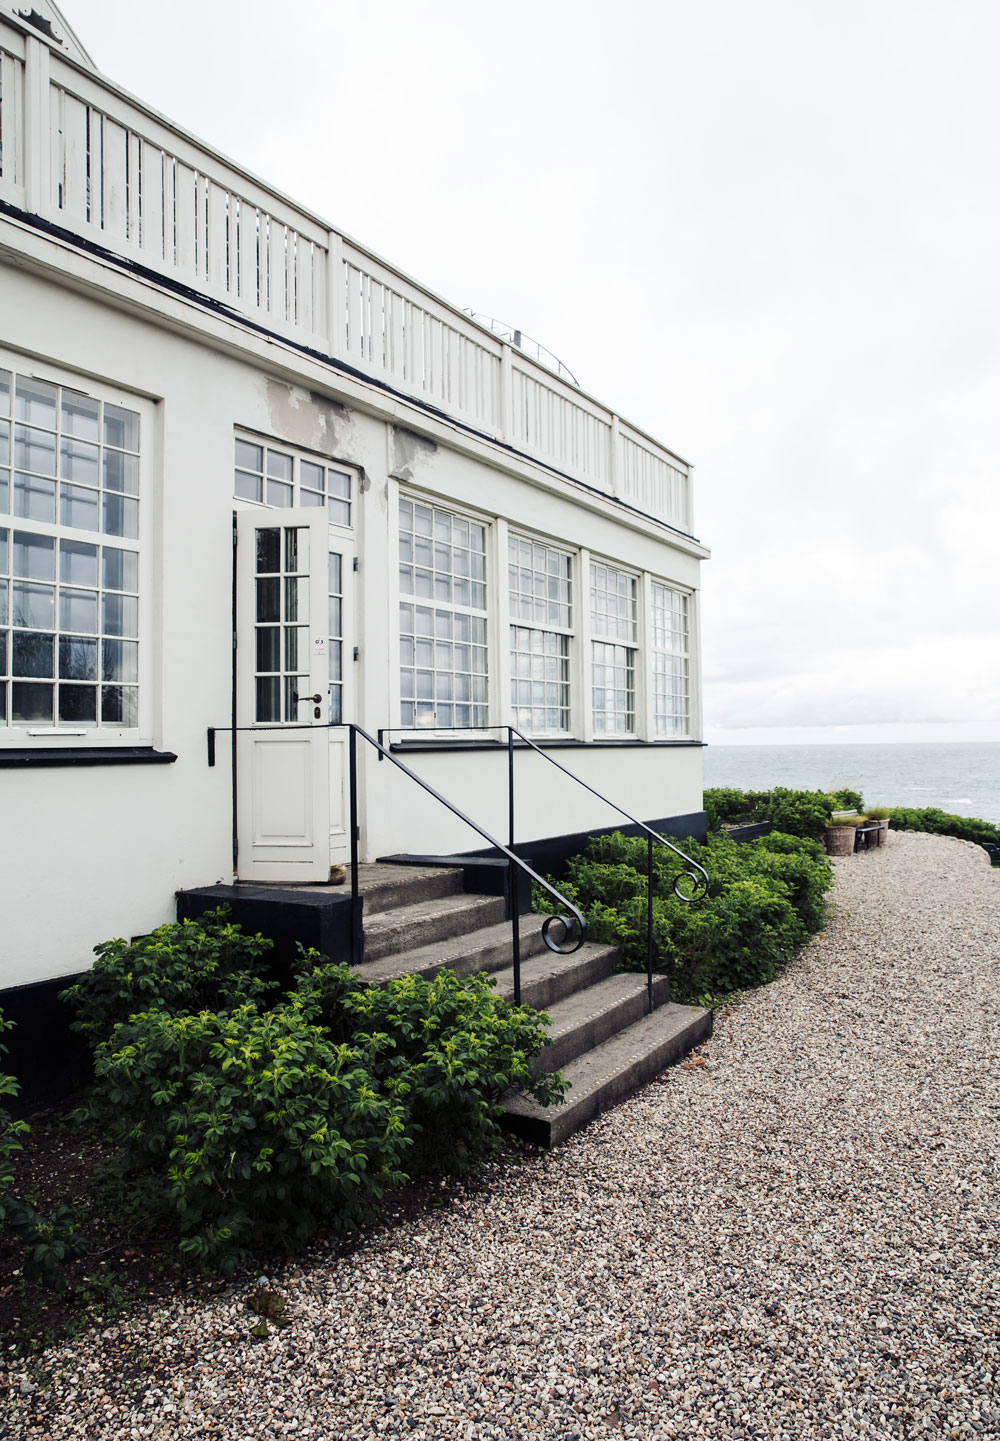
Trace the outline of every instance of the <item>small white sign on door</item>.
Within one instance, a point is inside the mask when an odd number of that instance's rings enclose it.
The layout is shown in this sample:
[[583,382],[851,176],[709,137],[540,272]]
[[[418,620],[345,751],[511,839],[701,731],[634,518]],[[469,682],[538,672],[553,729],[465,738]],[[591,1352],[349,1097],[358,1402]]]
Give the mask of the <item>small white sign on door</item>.
[[328,639],[325,635],[315,635],[312,641],[312,651],[314,656],[319,657],[323,657],[327,655]]

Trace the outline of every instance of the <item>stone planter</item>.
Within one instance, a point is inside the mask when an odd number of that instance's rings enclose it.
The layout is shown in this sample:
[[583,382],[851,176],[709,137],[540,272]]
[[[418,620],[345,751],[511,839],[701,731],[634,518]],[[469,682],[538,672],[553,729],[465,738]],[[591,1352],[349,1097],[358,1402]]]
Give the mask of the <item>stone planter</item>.
[[824,842],[827,855],[853,855],[856,837],[856,831],[853,825],[827,827],[824,832]]

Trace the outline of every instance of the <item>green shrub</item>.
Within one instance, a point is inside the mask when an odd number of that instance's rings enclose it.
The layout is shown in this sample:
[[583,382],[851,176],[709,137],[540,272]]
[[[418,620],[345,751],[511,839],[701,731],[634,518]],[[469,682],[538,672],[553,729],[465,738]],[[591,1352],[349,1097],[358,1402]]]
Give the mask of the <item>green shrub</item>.
[[[653,932],[656,969],[670,977],[675,1000],[700,1000],[769,980],[808,936],[823,925],[826,894],[833,876],[821,845],[808,838],[774,832],[755,842],[738,844],[725,835],[713,836],[705,847],[686,839],[684,849],[710,873],[708,893],[700,903],[684,903],[673,892],[673,880],[682,866],[678,858],[661,846],[654,851]],[[646,840],[617,834],[592,839],[586,855],[571,859],[558,887],[586,913],[590,938],[620,947],[625,969],[646,969],[647,932]],[[537,896],[537,909],[546,909],[544,894]]]
[[[59,1205],[50,1217],[42,1215],[27,1201],[12,1197],[9,1193],[15,1177],[15,1157],[23,1148],[21,1137],[29,1133],[30,1127],[24,1120],[12,1117],[6,1109],[0,1108],[0,1231],[6,1230],[16,1235],[26,1248],[22,1269],[26,1279],[37,1281],[49,1289],[59,1291],[65,1289],[66,1284],[61,1268],[64,1262],[76,1259],[86,1247],[85,1239],[77,1233],[74,1215],[69,1207]],[[20,1087],[13,1076],[0,1074],[0,1096],[17,1096]],[[14,1025],[0,1014],[0,1034]],[[0,1045],[0,1054],[6,1054],[6,1047]]]
[[497,995],[494,981],[482,974],[461,979],[447,969],[428,980],[415,975],[402,976],[382,986],[360,986],[347,967],[326,964],[303,974],[297,989],[306,1010],[317,1016],[330,1033],[351,1035],[353,1044],[364,1050],[375,1085],[391,1088],[406,1110],[406,1130],[413,1147],[408,1157],[408,1173],[461,1168],[488,1149],[499,1134],[500,1098],[512,1085],[521,1085],[545,1105],[560,1098],[565,1087],[558,1076],[532,1074],[531,1060],[548,1043],[547,1017],[526,1007],[514,1007]]
[[[6,1209],[11,1203],[5,1199],[13,1182],[15,1173],[15,1157],[23,1148],[21,1137],[30,1130],[25,1120],[13,1118],[5,1108],[0,1108],[0,1226],[5,1222]],[[13,1075],[0,1074],[0,1097],[16,1097],[20,1091],[17,1081]],[[13,1028],[13,1022],[8,1020],[0,1012],[0,1034]],[[0,1044],[0,1054],[6,1054],[8,1048]]]
[[856,792],[844,790],[834,793],[775,787],[766,792],[744,792],[731,787],[704,790],[704,803],[710,832],[724,823],[769,821],[773,829],[790,835],[819,839],[831,813],[836,809],[859,808],[862,799]]
[[855,810],[859,812],[864,811],[864,800],[861,792],[847,787],[831,792],[837,810]]
[[182,1250],[230,1270],[248,1247],[296,1247],[312,1236],[324,1216],[353,1222],[390,1183],[403,1179],[402,1161],[407,1147],[405,1109],[390,1086],[375,1089],[365,1048],[336,1043],[311,1021],[301,1002],[288,1002],[263,1013],[250,1002],[225,1013],[173,1014],[154,1010],[134,1015],[97,1048],[95,1091],[112,1137],[124,1145],[131,1165],[157,1167],[180,1222]]
[[1000,843],[1000,827],[980,819],[949,814],[935,808],[908,808],[896,807],[891,810],[890,829],[919,831],[934,834],[952,836],[979,844],[985,842]]
[[[227,971],[226,964],[256,966],[269,943],[244,937],[217,915],[158,931],[151,946],[98,948],[107,965],[92,992],[83,981],[71,998],[87,1006],[80,1024],[95,1044],[95,1084],[86,1114],[103,1120],[111,1137],[124,1147],[126,1165],[159,1174],[178,1223],[184,1252],[229,1271],[249,1248],[297,1247],[323,1223],[351,1225],[391,1186],[423,1172],[466,1168],[497,1143],[501,1098],[510,1085],[521,1084],[545,1105],[564,1093],[558,1075],[534,1077],[530,1062],[547,1041],[544,1015],[507,1004],[483,975],[461,980],[448,970],[429,981],[407,975],[382,987],[365,985],[347,966],[329,964],[315,952],[300,952],[290,992],[277,1000],[253,969]],[[157,954],[168,960],[167,976],[157,979],[150,970]],[[158,1004],[136,1010],[140,985]],[[219,1008],[190,1008],[207,995]]]
[[197,920],[168,924],[131,943],[119,938],[95,947],[95,966],[61,994],[77,1011],[73,1026],[95,1044],[110,1037],[116,1026],[135,1014],[156,1009],[174,1013],[196,1013],[203,1010],[229,1011],[247,1002],[257,1002],[278,989],[276,981],[267,979],[268,959],[273,943],[261,936],[244,935],[240,926],[229,921],[227,908],[221,907]]

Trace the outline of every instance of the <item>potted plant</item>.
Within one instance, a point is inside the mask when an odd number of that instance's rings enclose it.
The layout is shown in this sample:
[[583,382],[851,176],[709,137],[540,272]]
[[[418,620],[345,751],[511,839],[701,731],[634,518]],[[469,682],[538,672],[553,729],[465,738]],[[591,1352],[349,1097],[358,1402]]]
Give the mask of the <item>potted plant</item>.
[[824,833],[824,844],[828,855],[853,855],[856,839],[856,828],[863,818],[856,815],[834,815],[827,821]]
[[880,833],[878,837],[878,845],[884,844],[889,827],[892,814],[891,809],[883,807],[873,807],[868,810],[868,820],[872,823],[878,823],[880,827]]

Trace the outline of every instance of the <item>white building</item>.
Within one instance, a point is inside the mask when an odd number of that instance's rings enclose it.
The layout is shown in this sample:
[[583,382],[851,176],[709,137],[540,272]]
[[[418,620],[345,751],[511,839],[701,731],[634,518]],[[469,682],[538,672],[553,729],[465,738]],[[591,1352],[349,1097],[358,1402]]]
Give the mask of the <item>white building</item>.
[[[225,881],[322,879],[348,855],[345,731],[328,723],[353,719],[372,732],[391,727],[394,752],[495,835],[507,836],[506,733],[457,729],[515,724],[632,813],[683,834],[700,824],[701,798],[697,582],[705,549],[694,539],[690,466],[516,345],[463,314],[99,75],[55,5],[0,2],[0,802],[3,890],[0,989],[66,976],[87,966],[94,944],[173,919],[176,891]],[[485,843],[361,743],[358,818],[362,856],[467,852]],[[614,826],[615,813],[530,752],[517,753],[518,843]],[[215,765],[209,765],[207,733],[217,727]]]

